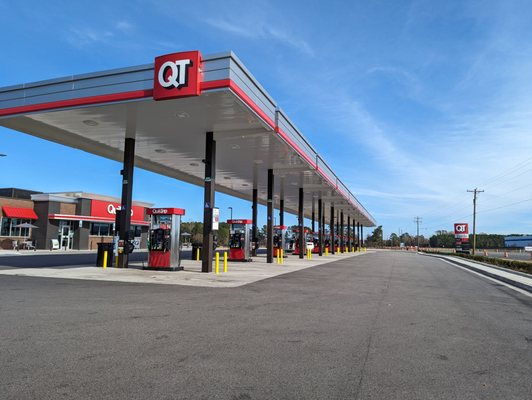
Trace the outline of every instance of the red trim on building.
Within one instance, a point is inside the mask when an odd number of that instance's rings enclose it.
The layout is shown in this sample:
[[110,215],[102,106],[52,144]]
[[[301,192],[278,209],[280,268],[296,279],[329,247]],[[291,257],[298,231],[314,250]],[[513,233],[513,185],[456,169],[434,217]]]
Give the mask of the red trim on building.
[[38,217],[34,210],[29,208],[22,208],[6,206],[3,206],[3,211],[6,217],[11,218],[29,219],[33,220],[37,220],[39,218]]
[[[49,214],[47,219],[54,220],[66,220],[87,221],[94,222],[111,223],[115,223],[115,218],[111,218],[96,216],[73,215],[67,214]],[[149,221],[139,220],[131,220],[131,225],[138,225],[149,226]]]

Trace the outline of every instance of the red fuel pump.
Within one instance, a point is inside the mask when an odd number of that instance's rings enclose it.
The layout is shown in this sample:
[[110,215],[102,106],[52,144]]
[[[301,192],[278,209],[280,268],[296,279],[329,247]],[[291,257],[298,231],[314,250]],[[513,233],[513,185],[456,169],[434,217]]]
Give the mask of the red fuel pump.
[[148,256],[148,266],[144,269],[182,270],[183,268],[180,264],[180,256],[179,252],[180,244],[180,228],[181,216],[185,214],[185,210],[178,208],[152,208],[147,210],[147,214],[150,215],[150,226],[148,246],[149,255]]
[[236,219],[226,221],[230,225],[229,252],[229,261],[252,261],[250,256],[251,242],[251,226],[252,220]]
[[[306,252],[307,243],[313,243],[312,235],[310,234],[308,229],[304,229],[304,246],[305,246],[303,255],[307,253]],[[298,229],[294,229],[295,239],[294,251],[293,253],[294,255],[298,255],[300,254],[299,241],[299,233]]]

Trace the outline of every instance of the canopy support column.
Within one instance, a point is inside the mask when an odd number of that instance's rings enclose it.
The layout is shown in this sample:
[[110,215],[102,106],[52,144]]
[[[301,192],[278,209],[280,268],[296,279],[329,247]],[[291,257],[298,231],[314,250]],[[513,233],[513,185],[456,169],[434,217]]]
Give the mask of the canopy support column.
[[304,258],[304,253],[306,250],[306,245],[304,227],[303,205],[304,197],[304,192],[302,186],[299,189],[299,200],[298,215],[299,235],[298,239],[299,243],[299,258],[302,259]]
[[318,248],[319,246],[318,252],[319,256],[323,256],[323,229],[324,227],[322,223],[323,216],[322,203],[322,198],[318,199]]
[[360,224],[361,223],[357,222],[357,237],[358,235],[357,242],[357,249],[359,250],[361,249],[360,234]]
[[205,160],[204,197],[203,235],[202,258],[202,272],[207,273],[212,272],[213,244],[213,229],[212,231],[213,210],[215,203],[215,175],[216,153],[216,143],[213,139],[213,132],[207,132],[206,135]]
[[345,243],[344,238],[344,215],[343,211],[341,211],[340,216],[340,253],[344,253],[344,247]]
[[273,198],[274,178],[273,169],[268,169],[267,190],[267,253],[267,263],[273,263],[273,202]]
[[126,137],[125,139],[124,150],[123,168],[121,172],[122,176],[122,191],[120,212],[116,213],[116,224],[119,228],[119,240],[123,245],[123,250],[118,252],[118,268],[128,268],[128,262],[129,254],[127,250],[126,242],[130,239],[129,236],[131,216],[133,179],[135,150],[135,139]]
[[351,222],[351,218],[349,214],[347,217],[347,227],[346,225],[347,231],[347,236],[346,251],[349,253],[351,249],[351,232],[350,228]]
[[315,230],[315,203],[314,196],[312,196],[312,216],[311,214],[312,219],[311,224],[311,228],[312,232],[311,233],[313,237]]
[[335,235],[334,210],[334,206],[335,205],[331,204],[330,211],[330,246],[331,254],[335,254]]
[[251,256],[256,256],[257,254],[258,240],[257,236],[258,212],[258,190],[255,186],[252,193],[252,252]]

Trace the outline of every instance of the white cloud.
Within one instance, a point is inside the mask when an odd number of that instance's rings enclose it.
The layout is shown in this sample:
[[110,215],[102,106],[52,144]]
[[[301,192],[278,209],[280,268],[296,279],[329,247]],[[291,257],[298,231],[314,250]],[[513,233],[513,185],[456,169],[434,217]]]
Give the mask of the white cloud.
[[237,23],[222,17],[215,19],[208,19],[204,21],[212,27],[228,33],[240,36],[248,39],[261,40],[274,40],[310,56],[314,56],[314,52],[310,45],[305,40],[298,38],[296,34],[287,30],[272,26],[272,21],[258,21],[254,18],[241,18]]

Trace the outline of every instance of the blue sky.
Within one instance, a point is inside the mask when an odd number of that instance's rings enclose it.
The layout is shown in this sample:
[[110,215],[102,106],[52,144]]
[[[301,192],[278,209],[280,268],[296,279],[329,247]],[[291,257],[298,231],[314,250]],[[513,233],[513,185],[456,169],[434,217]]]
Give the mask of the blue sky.
[[[477,187],[486,191],[478,199],[477,231],[492,233],[532,233],[532,8],[527,1],[202,1],[0,1],[0,28],[2,47],[0,62],[0,86],[152,62],[155,56],[178,51],[199,49],[204,55],[232,49],[279,104],[384,229],[385,236],[400,230],[415,233],[414,216],[422,218],[421,233],[427,236],[440,229],[452,230],[452,222],[472,222],[472,195],[465,191]],[[0,152],[9,155],[0,159],[0,187],[19,187],[44,191],[78,190],[120,196],[120,164],[0,127]],[[201,220],[202,189],[136,169],[134,198],[162,205],[187,208],[187,219]],[[250,203],[218,194],[216,199],[223,218],[228,217],[227,207],[234,206],[234,217],[250,217]],[[261,220],[265,221],[265,208],[259,209]]]

